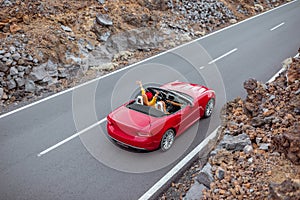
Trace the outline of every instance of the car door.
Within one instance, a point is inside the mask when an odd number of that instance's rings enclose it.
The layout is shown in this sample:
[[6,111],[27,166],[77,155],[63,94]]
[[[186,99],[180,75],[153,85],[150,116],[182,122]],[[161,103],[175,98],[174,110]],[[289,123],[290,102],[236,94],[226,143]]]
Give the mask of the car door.
[[180,134],[186,130],[189,127],[196,121],[199,119],[199,112],[198,105],[194,104],[196,105],[187,105],[180,110],[175,118],[179,121],[178,134]]

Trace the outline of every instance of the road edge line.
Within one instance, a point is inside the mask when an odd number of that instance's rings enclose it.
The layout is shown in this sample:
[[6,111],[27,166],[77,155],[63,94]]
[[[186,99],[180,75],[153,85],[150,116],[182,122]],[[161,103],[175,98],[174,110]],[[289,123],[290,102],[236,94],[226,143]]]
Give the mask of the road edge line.
[[162,190],[163,186],[165,186],[169,187],[167,183],[171,181],[171,180],[176,174],[180,174],[180,171],[184,170],[184,168],[192,159],[196,157],[196,156],[202,149],[206,148],[210,141],[214,140],[220,135],[216,134],[218,133],[219,126],[207,137],[195,148],[186,156],[178,163],[164,176],[155,184],[145,193],[138,199],[141,200],[156,199],[156,195],[160,194]]

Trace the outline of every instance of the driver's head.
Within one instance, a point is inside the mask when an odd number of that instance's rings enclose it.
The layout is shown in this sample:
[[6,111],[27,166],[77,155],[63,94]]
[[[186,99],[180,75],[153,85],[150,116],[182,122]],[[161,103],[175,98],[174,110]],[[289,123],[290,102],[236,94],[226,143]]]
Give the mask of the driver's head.
[[146,92],[147,99],[150,101],[152,100],[153,96],[153,94],[152,93],[148,91],[149,92]]

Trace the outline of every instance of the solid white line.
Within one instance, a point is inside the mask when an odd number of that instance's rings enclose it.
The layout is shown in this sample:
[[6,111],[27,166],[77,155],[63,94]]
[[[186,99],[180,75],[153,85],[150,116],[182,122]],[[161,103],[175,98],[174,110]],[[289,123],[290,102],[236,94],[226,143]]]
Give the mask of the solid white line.
[[[278,75],[279,77],[279,74],[285,70],[283,67],[276,73],[276,74],[267,81],[267,83],[273,82],[276,78]],[[299,57],[299,53],[298,53],[293,57],[295,58]]]
[[71,140],[85,132],[99,125],[105,121],[106,121],[106,118],[105,118],[101,120],[96,123],[95,123],[92,125],[69,137],[54,145],[43,151],[36,155],[39,157],[53,150],[67,142]]
[[208,63],[209,64],[211,64],[227,56],[236,51],[237,51],[237,48],[234,49],[230,51],[215,59]]
[[171,178],[184,166],[195,156],[197,155],[206,144],[216,136],[217,132],[219,127],[218,127],[207,137],[192,151],[175,166],[164,176],[154,185],[142,196],[138,199],[141,200],[146,200],[153,196],[161,187],[167,183],[170,178]]
[[285,24],[283,21],[282,23],[270,29],[270,31],[272,31],[276,29]]
[[267,81],[267,83],[273,82],[276,78],[278,76],[280,76],[278,75],[286,69],[282,68],[276,73],[276,74]]
[[60,92],[53,95],[37,101],[33,103],[29,104],[25,106],[9,112],[4,114],[0,116],[0,119],[10,115],[17,112],[25,109],[40,103],[46,101],[55,97],[71,91],[75,89],[99,80],[111,75],[132,67],[141,63],[170,52],[182,47],[201,40],[231,28],[263,15],[276,10],[283,7],[293,3],[297,2],[297,0],[295,0],[279,6],[273,9],[264,12],[246,19],[235,24],[233,24],[222,29],[220,29],[195,40],[186,43],[158,54],[152,57],[150,57],[128,66],[120,69],[113,72],[81,84],[69,89]]

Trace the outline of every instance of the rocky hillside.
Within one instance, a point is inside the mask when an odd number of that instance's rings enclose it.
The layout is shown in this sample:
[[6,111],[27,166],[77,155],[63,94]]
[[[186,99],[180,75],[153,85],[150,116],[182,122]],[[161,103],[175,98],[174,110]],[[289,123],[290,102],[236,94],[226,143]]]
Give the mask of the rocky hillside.
[[203,0],[199,1],[175,0],[115,0],[111,1],[99,0],[88,1],[84,0],[55,0],[49,1],[43,0],[39,1],[29,0],[0,0],[0,105],[2,109],[6,109],[8,105],[16,105],[27,100],[34,100],[44,95],[51,94],[116,69],[198,37],[266,10],[282,4],[284,0],[243,1],[231,0]]
[[286,59],[283,66],[284,70],[275,81],[265,84],[253,79],[244,82],[244,87],[248,96],[244,99],[239,98],[227,103],[221,113],[222,119],[222,125],[220,129],[221,140],[210,154],[207,163],[203,162],[203,158],[197,160],[193,166],[189,169],[177,183],[173,183],[169,189],[160,199],[209,199],[273,199],[280,200],[287,199],[296,200],[300,199],[300,57]]

